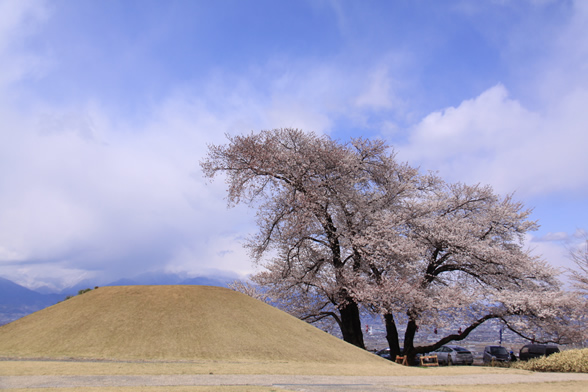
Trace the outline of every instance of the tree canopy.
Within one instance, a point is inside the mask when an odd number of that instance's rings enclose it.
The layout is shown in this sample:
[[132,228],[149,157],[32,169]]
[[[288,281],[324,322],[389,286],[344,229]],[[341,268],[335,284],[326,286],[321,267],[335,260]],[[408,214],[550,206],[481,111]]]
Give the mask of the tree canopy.
[[[257,209],[258,232],[247,244],[255,261],[266,267],[251,279],[265,288],[267,294],[285,309],[305,320],[315,322],[328,318],[335,320],[345,341],[364,347],[360,316],[360,307],[383,314],[392,354],[400,354],[397,320],[405,321],[404,351],[409,356],[434,349],[452,340],[462,339],[486,320],[499,319],[518,334],[540,340],[560,342],[572,338],[576,320],[570,316],[576,304],[575,297],[562,293],[556,270],[524,249],[523,242],[526,233],[537,228],[537,223],[529,220],[530,211],[510,196],[500,197],[488,186],[447,183],[434,174],[423,174],[407,164],[397,162],[393,149],[381,140],[353,139],[346,143],[294,129],[277,129],[240,136],[229,136],[227,145],[211,145],[207,156],[201,165],[206,176],[212,178],[221,173],[227,177],[229,205],[245,203]],[[414,338],[420,327],[441,328],[457,318],[465,325],[460,333],[441,337],[433,345],[414,347]]]

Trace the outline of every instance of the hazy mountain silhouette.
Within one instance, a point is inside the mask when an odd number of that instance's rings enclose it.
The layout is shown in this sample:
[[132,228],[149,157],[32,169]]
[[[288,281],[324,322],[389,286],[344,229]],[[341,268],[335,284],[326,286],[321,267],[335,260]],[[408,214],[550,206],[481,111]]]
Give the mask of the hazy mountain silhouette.
[[5,324],[29,314],[52,305],[64,298],[59,294],[42,294],[24,287],[4,278],[0,278],[0,325]]
[[0,307],[9,308],[17,308],[23,306],[38,306],[45,307],[53,304],[57,302],[61,296],[58,294],[42,294],[24,287],[4,278],[0,278]]

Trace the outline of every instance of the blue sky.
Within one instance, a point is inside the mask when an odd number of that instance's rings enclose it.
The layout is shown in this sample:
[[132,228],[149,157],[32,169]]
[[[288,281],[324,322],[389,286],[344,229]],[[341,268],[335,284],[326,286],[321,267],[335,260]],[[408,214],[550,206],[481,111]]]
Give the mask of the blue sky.
[[56,290],[89,278],[99,284],[145,272],[161,271],[192,276],[218,274],[245,276],[254,269],[240,244],[253,230],[254,211],[243,208],[226,209],[223,181],[205,182],[198,166],[208,143],[223,143],[225,134],[292,126],[345,140],[353,136],[381,137],[395,147],[399,158],[425,170],[435,170],[447,180],[491,184],[500,195],[512,194],[532,209],[542,228],[528,237],[527,245],[556,266],[569,266],[566,248],[577,244],[588,227],[588,153],[588,2],[580,0],[408,1],[228,1],[72,1],[0,0],[0,231],[0,275],[32,288],[47,286]]

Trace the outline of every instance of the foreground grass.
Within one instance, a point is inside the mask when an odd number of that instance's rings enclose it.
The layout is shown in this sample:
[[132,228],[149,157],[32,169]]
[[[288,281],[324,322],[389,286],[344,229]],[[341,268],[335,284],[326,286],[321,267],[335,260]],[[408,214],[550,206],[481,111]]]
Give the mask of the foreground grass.
[[[30,360],[0,360],[0,376],[19,376],[50,375],[54,376],[95,375],[163,375],[204,374],[266,374],[289,375],[370,376],[413,376],[417,377],[486,374],[531,374],[527,370],[470,366],[439,367],[435,368],[413,368],[390,364],[385,367],[370,365],[351,364],[347,365],[312,362],[303,363],[297,362],[234,362],[224,361],[180,362],[109,362]],[[503,391],[538,392],[543,391],[564,392],[574,392],[587,391],[587,382],[525,383],[500,385],[449,385],[427,386],[426,390],[450,392],[498,392]],[[142,387],[96,387],[84,388],[84,391],[95,392],[209,392],[267,392],[290,391],[286,389],[262,386],[162,386]],[[68,392],[79,391],[79,388],[51,388],[50,392]],[[10,389],[11,392],[38,392],[40,389]],[[402,388],[423,390],[422,386],[405,386]],[[390,390],[398,390],[398,386],[390,386]]]
[[524,362],[517,362],[512,364],[512,368],[534,371],[545,372],[567,372],[588,373],[588,348],[583,349],[568,350],[553,354],[548,357],[537,358]]
[[0,362],[0,376],[61,375],[181,375],[208,374],[253,374],[298,375],[351,376],[419,376],[442,375],[485,374],[527,374],[527,371],[510,369],[485,367],[468,367],[462,366],[431,368],[412,368],[385,362],[384,366],[371,364],[329,364],[314,362],[234,362],[224,361],[180,362],[97,362],[75,361],[55,361],[45,360],[39,361],[5,360]]
[[426,375],[425,370],[384,363],[384,366],[369,364],[329,364],[314,362],[225,362],[219,361],[187,362],[86,362],[69,361],[0,361],[0,376],[55,375],[163,375],[228,374],[240,375],[248,374],[252,375],[259,374],[290,375],[320,375],[341,376],[345,375],[390,376]]

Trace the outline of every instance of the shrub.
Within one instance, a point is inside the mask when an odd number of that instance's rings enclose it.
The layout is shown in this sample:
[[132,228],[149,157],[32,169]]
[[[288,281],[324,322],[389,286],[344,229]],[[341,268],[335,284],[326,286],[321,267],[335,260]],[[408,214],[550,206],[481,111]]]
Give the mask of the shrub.
[[547,372],[569,372],[588,373],[588,348],[580,349],[568,350],[553,354],[548,357],[535,358],[525,362],[524,361],[513,363],[512,366],[514,368],[534,371]]
[[[79,290],[77,295],[81,295],[87,292],[92,291],[92,289],[90,288],[85,288],[87,289],[83,289]],[[59,301],[59,303],[72,298],[75,296],[73,295],[67,295],[63,301]],[[96,285],[94,289],[98,289],[98,285],[97,287]]]

